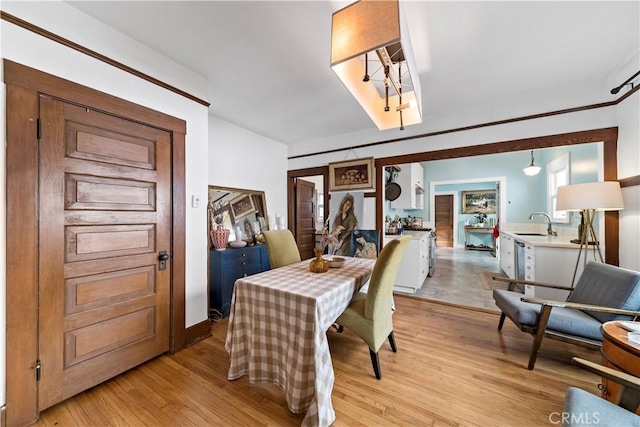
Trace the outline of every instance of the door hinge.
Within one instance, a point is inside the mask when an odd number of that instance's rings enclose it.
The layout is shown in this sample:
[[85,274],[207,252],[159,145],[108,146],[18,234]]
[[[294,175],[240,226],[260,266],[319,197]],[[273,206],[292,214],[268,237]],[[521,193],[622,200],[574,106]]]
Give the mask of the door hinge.
[[41,121],[39,117],[36,122],[37,128],[37,138],[38,140],[41,139]]
[[41,379],[41,372],[42,368],[41,361],[39,360],[37,360],[35,365],[36,377],[36,381],[40,381]]

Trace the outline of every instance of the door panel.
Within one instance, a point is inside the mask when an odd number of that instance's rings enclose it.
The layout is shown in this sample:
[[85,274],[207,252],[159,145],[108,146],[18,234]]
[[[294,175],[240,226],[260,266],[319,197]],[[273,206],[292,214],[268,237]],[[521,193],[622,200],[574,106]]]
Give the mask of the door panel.
[[39,351],[43,374],[39,385],[39,410],[44,409],[160,354],[169,349],[169,294],[171,261],[165,270],[158,270],[158,252],[170,250],[171,202],[170,136],[167,132],[48,98],[40,97],[42,132],[39,144],[40,174],[39,188],[40,270]]
[[453,195],[435,195],[435,216],[436,238],[436,245],[439,247],[454,247],[453,236],[453,223],[454,219],[453,206]]
[[315,183],[297,179],[296,182],[296,239],[302,260],[314,257],[315,237],[316,196],[315,189]]

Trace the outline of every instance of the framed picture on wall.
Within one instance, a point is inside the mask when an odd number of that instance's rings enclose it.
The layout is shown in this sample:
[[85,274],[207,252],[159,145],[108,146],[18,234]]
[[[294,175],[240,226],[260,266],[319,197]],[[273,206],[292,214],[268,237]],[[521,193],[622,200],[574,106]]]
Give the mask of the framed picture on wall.
[[462,214],[476,214],[478,213],[491,214],[496,214],[496,189],[484,190],[462,191],[461,193],[462,199]]
[[358,159],[349,161],[329,163],[329,191],[364,190],[372,190],[375,186],[375,181],[373,169],[374,161],[373,157]]
[[256,211],[254,203],[250,195],[248,194],[244,194],[239,197],[230,201],[230,206],[234,221],[238,221],[239,219]]

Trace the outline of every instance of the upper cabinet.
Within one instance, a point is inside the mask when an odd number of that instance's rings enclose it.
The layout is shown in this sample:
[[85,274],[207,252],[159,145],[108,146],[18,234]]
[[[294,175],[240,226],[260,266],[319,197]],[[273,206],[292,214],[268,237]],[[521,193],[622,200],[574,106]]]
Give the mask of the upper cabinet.
[[407,210],[416,209],[424,209],[424,192],[423,188],[424,172],[422,166],[418,163],[411,163],[398,165],[402,169],[398,173],[396,181],[401,188],[401,194],[395,201],[390,202],[390,207],[396,209],[403,209]]

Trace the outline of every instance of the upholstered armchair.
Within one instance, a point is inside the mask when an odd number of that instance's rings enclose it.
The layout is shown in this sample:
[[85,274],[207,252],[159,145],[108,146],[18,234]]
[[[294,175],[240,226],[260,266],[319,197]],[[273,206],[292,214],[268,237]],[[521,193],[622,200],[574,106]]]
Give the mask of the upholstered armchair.
[[[496,305],[502,310],[497,330],[502,330],[505,318],[509,317],[520,330],[532,334],[534,338],[527,369],[533,369],[544,337],[569,342],[591,348],[600,348],[602,344],[602,336],[600,328],[603,323],[614,320],[633,320],[640,315],[640,273],[638,272],[602,263],[588,262],[574,289],[567,287],[495,277],[493,279],[510,283],[508,290],[494,290],[493,295]],[[571,291],[567,301],[555,301],[525,296],[514,291],[515,285],[528,285],[567,290]]]
[[621,390],[615,402],[611,402],[578,388],[570,387],[565,396],[564,411],[561,416],[563,427],[594,426],[635,426],[640,427],[640,418],[638,414],[640,403],[640,378],[578,358],[574,357],[572,363],[589,371],[620,385]]
[[291,230],[285,229],[283,230],[267,230],[263,231],[263,235],[267,248],[270,264],[272,269],[292,264],[301,261],[300,253]]
[[393,352],[397,352],[393,331],[392,316],[392,302],[394,282],[403,257],[411,237],[407,236],[401,236],[386,244],[380,254],[373,269],[367,293],[361,292],[356,295],[350,304],[338,318],[335,322],[340,325],[339,332],[344,327],[348,328],[362,339],[369,347],[370,355],[376,379],[381,379],[381,375],[378,352],[384,342],[388,339]]

